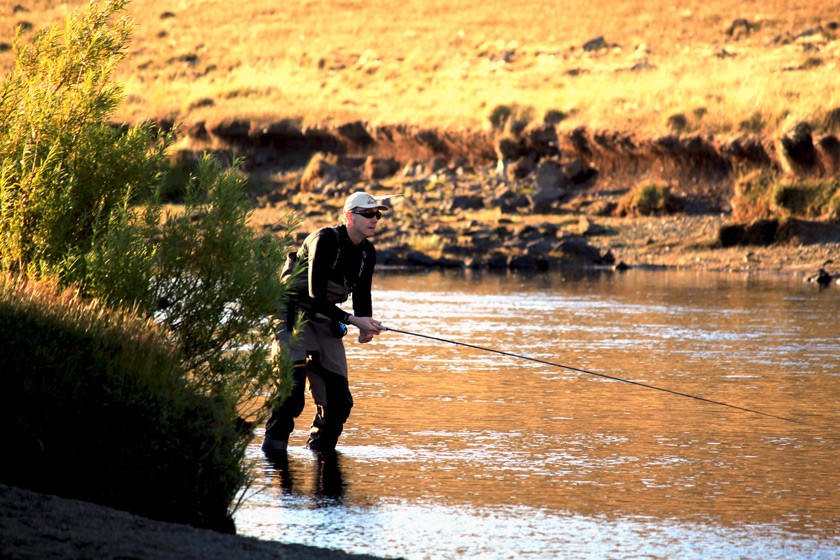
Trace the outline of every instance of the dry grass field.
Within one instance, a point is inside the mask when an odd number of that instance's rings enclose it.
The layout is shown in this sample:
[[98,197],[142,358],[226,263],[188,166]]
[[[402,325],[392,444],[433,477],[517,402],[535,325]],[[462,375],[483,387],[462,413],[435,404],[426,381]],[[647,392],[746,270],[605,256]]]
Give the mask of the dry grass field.
[[[128,97],[118,116],[126,120],[167,117],[186,122],[244,117],[259,122],[290,118],[305,124],[362,120],[372,124],[409,123],[438,128],[471,129],[488,126],[488,116],[497,105],[516,105],[539,120],[549,110],[561,111],[567,118],[559,126],[626,131],[649,137],[675,131],[727,134],[746,131],[772,135],[795,121],[808,120],[817,131],[840,129],[840,124],[827,117],[840,106],[840,5],[831,0],[807,0],[644,2],[637,0],[570,1],[428,0],[288,0],[280,3],[273,0],[134,0],[127,9],[136,23],[129,55],[119,75]],[[2,0],[0,11],[0,68],[5,72],[13,62],[12,43],[16,26],[27,28],[26,36],[56,21],[85,2],[77,0]]]

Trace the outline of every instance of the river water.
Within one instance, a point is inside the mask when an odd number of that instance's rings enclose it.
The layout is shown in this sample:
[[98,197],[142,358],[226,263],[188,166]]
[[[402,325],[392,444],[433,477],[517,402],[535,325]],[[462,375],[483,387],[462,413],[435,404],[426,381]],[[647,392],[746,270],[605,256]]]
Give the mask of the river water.
[[365,346],[347,338],[354,406],[335,458],[323,459],[303,448],[312,403],[301,416],[286,463],[268,463],[258,449],[262,432],[249,450],[258,476],[235,520],[239,534],[382,556],[411,558],[812,559],[840,559],[840,285],[822,289],[787,276],[632,270],[625,273],[579,272],[526,275],[509,273],[435,272],[411,275],[378,274],[374,288],[376,315],[393,328],[504,351],[754,410],[763,415],[559,367],[389,331]]

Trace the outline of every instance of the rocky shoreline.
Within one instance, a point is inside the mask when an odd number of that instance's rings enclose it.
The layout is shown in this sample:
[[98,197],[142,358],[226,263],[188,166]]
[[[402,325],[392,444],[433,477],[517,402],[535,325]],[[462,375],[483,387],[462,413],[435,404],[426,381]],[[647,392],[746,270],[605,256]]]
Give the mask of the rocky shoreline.
[[363,189],[387,199],[394,210],[381,220],[376,239],[379,264],[389,267],[503,269],[543,272],[571,267],[628,268],[636,267],[683,268],[729,271],[787,271],[808,273],[830,258],[840,262],[840,223],[793,218],[763,219],[745,223],[734,222],[729,204],[731,190],[718,184],[705,190],[683,189],[677,181],[664,189],[666,199],[652,212],[633,207],[632,188],[606,189],[601,172],[578,159],[557,156],[541,160],[521,176],[500,165],[473,166],[463,161],[400,162],[372,157],[314,156],[305,169],[274,174],[276,184],[266,192],[255,194],[254,224],[273,231],[281,214],[292,212],[304,219],[298,235],[338,221],[342,201],[349,193]]
[[[745,219],[732,211],[739,178],[757,171],[804,180],[835,180],[840,169],[840,141],[832,134],[816,135],[806,123],[799,123],[778,139],[744,136],[729,138],[681,134],[643,141],[625,134],[578,130],[560,131],[561,115],[547,114],[541,122],[507,122],[503,128],[481,131],[441,131],[403,125],[373,126],[358,122],[302,128],[293,123],[275,123],[263,126],[247,121],[200,123],[186,127],[187,149],[181,153],[182,162],[194,161],[201,149],[242,156],[242,170],[253,180],[254,225],[281,232],[279,216],[292,212],[303,219],[298,235],[338,221],[342,202],[349,193],[363,189],[388,199],[393,209],[380,224],[376,240],[379,264],[390,267],[504,269],[542,272],[570,267],[659,267],[738,271],[813,271],[828,258],[840,261],[840,223],[779,212],[780,218]],[[662,193],[655,207],[645,207],[633,195],[643,185],[652,185]]]

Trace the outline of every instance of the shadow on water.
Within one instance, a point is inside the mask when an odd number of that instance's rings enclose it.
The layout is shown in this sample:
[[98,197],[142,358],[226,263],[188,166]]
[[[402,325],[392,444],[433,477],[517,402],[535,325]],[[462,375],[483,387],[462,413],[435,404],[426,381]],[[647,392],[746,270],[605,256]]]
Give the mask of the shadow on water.
[[803,426],[571,371],[394,333],[385,333],[369,345],[347,344],[355,406],[332,463],[303,448],[306,430],[294,432],[286,460],[267,464],[259,450],[259,436],[248,452],[263,469],[265,490],[248,499],[236,516],[240,534],[391,557],[424,558],[761,558],[767,560],[836,558],[840,549],[840,436],[834,426],[840,426],[840,289],[819,290],[794,278],[632,271],[624,274],[574,272],[544,275],[447,273],[381,275],[375,286],[377,314],[386,325],[556,362],[828,427]]

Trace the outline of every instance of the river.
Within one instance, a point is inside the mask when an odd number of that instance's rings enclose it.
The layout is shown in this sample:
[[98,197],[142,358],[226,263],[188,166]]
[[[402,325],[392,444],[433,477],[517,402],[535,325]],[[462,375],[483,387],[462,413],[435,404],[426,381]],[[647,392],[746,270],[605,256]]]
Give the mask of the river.
[[260,436],[248,450],[258,475],[235,519],[240,535],[409,559],[484,558],[664,559],[669,558],[832,559],[840,557],[840,285],[821,289],[790,276],[632,270],[627,272],[569,272],[531,275],[464,271],[377,275],[374,288],[375,315],[393,328],[533,358],[542,363],[397,332],[387,332],[365,346],[347,337],[354,407],[334,458],[322,459],[303,447],[312,410],[310,402],[298,423],[286,463],[272,464],[259,451]]

